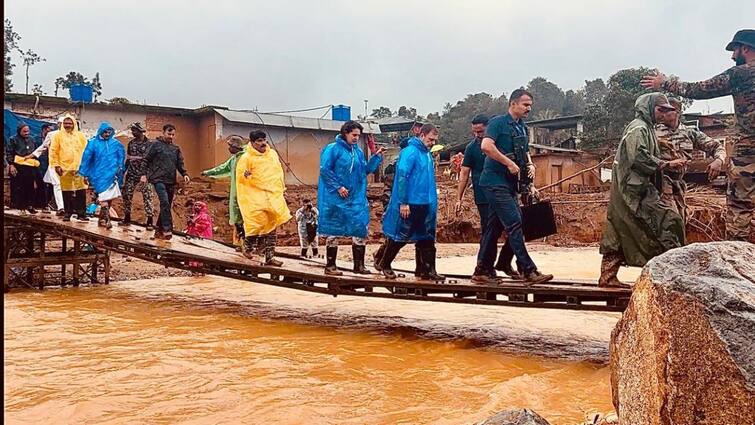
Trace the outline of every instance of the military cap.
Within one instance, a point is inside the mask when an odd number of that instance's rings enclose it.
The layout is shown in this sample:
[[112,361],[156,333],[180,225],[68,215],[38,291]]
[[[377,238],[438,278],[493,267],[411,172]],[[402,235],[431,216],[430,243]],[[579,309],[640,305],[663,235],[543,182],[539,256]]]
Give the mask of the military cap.
[[746,45],[752,48],[755,48],[755,30],[751,29],[744,29],[738,31],[734,36],[731,42],[727,44],[726,49],[728,51],[733,51],[737,44],[741,44]]

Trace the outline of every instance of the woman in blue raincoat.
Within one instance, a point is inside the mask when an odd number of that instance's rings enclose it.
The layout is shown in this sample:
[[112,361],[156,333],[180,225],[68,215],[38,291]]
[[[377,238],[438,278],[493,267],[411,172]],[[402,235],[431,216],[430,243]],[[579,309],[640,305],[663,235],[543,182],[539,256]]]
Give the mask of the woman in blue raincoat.
[[376,172],[382,160],[382,149],[379,149],[367,162],[363,152],[357,144],[364,128],[356,121],[348,121],[340,128],[340,133],[335,140],[323,149],[320,160],[320,174],[318,186],[319,234],[326,236],[326,253],[327,263],[324,274],[333,275],[341,275],[336,266],[337,248],[337,237],[351,237],[354,272],[362,274],[371,273],[365,267],[365,247],[370,215],[366,194],[367,184],[367,174]]
[[112,227],[109,212],[111,202],[121,196],[120,188],[123,183],[125,156],[125,150],[122,144],[114,137],[115,131],[108,122],[102,122],[95,136],[89,140],[83,153],[78,173],[86,179],[97,195],[97,199],[101,206],[98,224],[109,229]]
[[386,278],[395,279],[396,275],[392,269],[391,264],[402,247],[408,243],[415,243],[417,247],[415,260],[420,279],[431,280],[445,280],[444,276],[437,274],[435,267],[435,240],[437,216],[437,194],[434,161],[430,150],[437,140],[439,135],[437,128],[430,124],[424,124],[418,137],[413,137],[408,141],[408,146],[401,151],[397,162],[393,188],[388,206],[383,221],[383,231],[388,241],[379,267]]

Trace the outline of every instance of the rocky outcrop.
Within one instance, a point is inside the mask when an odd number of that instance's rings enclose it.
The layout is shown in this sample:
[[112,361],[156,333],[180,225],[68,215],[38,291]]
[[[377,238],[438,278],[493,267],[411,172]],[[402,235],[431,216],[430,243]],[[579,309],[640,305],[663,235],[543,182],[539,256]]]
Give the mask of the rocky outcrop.
[[654,259],[646,265],[635,287],[627,309],[613,331],[610,345],[613,400],[621,424],[665,425],[708,424],[755,424],[755,245],[745,242],[716,242],[691,245],[670,251]]
[[539,415],[533,411],[528,409],[517,409],[515,410],[509,410],[500,412],[484,421],[477,425],[550,425],[547,421]]

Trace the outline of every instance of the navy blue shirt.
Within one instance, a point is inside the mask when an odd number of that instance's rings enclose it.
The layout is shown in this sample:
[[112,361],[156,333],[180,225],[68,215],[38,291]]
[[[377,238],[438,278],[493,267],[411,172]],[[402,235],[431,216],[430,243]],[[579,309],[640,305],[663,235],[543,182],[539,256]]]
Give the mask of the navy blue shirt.
[[[524,145],[525,151],[529,151],[528,136],[528,130],[523,120],[515,121],[508,112],[506,115],[496,117],[490,120],[484,137],[493,139],[497,148],[502,154],[507,155],[514,153],[514,142],[520,143]],[[480,177],[480,186],[512,186],[516,184],[517,180],[516,176],[511,175],[506,166],[499,162],[487,156],[485,158],[483,170]]]
[[477,204],[487,204],[488,202],[479,185],[481,174],[484,166],[485,156],[481,149],[481,139],[474,138],[465,148],[463,161],[461,165],[471,169],[471,178],[475,202]]

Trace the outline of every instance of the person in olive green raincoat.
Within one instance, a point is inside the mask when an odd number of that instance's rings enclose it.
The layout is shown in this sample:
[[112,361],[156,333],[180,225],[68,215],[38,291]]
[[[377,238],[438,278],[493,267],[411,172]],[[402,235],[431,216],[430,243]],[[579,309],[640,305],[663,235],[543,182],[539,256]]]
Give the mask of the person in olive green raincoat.
[[684,222],[681,216],[674,210],[663,206],[659,198],[663,171],[683,168],[685,159],[667,161],[662,160],[659,146],[654,129],[656,123],[670,122],[675,108],[670,105],[666,96],[659,93],[642,94],[635,102],[635,118],[625,129],[613,163],[610,198],[606,223],[599,251],[603,254],[599,286],[621,286],[617,273],[621,265],[643,266],[652,258],[668,250],[685,244]]

